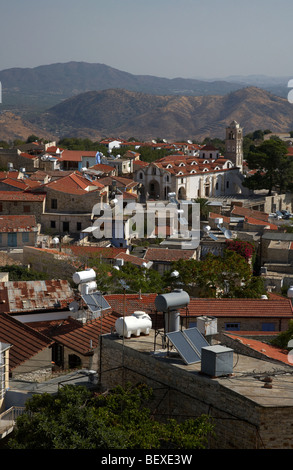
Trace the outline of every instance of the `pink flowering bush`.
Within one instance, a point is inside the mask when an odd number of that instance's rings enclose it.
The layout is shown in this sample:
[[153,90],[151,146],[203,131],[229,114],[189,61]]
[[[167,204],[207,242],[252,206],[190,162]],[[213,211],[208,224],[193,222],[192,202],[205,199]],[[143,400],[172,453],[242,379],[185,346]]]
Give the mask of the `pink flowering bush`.
[[226,240],[226,245],[228,250],[233,251],[234,251],[243,257],[244,257],[247,262],[250,261],[255,253],[255,249],[252,243],[245,241],[239,240],[235,239],[237,240]]

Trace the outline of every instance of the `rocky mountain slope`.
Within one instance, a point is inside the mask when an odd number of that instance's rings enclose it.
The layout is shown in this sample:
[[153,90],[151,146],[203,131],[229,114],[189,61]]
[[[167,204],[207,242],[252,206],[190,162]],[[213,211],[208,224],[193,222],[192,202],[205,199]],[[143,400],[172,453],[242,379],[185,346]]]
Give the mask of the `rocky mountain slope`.
[[224,138],[225,128],[234,118],[240,123],[246,133],[259,129],[269,129],[273,132],[287,132],[293,129],[293,105],[289,103],[287,99],[278,97],[264,90],[254,87],[247,87],[222,96],[183,96],[171,95],[159,96],[118,89],[113,89],[83,93],[69,99],[51,108],[39,118],[35,123],[54,134],[78,136],[91,134],[91,138],[109,136],[129,138],[134,137],[145,140],[159,137],[171,140],[186,139],[196,139],[201,140],[208,136]]

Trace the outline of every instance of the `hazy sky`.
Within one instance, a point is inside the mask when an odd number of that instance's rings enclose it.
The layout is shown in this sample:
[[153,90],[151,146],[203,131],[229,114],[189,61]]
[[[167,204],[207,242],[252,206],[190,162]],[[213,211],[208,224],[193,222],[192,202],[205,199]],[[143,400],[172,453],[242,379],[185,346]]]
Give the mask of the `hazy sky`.
[[293,0],[21,0],[1,0],[0,9],[0,70],[15,67],[32,67],[60,62],[79,61],[104,64],[134,74],[145,74],[171,78],[178,77],[190,78],[199,77],[213,78],[234,75],[264,74],[274,76],[293,76],[293,37],[292,28]]

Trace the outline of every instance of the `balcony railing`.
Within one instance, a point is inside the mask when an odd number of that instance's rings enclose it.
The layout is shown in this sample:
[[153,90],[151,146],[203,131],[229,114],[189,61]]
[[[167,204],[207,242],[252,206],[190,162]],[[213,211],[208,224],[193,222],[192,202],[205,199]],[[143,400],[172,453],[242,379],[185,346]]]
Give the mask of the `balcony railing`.
[[13,430],[17,417],[24,413],[25,409],[24,407],[12,407],[0,414],[0,439],[4,438],[6,435],[13,431]]

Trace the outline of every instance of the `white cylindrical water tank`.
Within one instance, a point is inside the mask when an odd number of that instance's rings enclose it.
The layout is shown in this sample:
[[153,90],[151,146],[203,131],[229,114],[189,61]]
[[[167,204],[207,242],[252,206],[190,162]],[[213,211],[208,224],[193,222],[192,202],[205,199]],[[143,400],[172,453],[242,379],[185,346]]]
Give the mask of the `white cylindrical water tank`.
[[293,298],[293,286],[290,286],[288,290],[287,289],[287,294],[288,298]]
[[142,311],[135,311],[131,316],[121,317],[116,320],[115,325],[116,330],[119,336],[123,336],[127,338],[130,338],[132,334],[139,337],[141,333],[148,335],[152,326],[152,321],[149,315]]
[[86,270],[78,272],[75,272],[73,275],[73,281],[77,284],[79,284],[83,282],[90,282],[95,280],[96,278],[96,274],[94,270],[92,269],[86,269]]
[[80,292],[82,295],[91,293],[97,290],[97,285],[95,281],[91,281],[86,283],[81,283],[78,288]]

